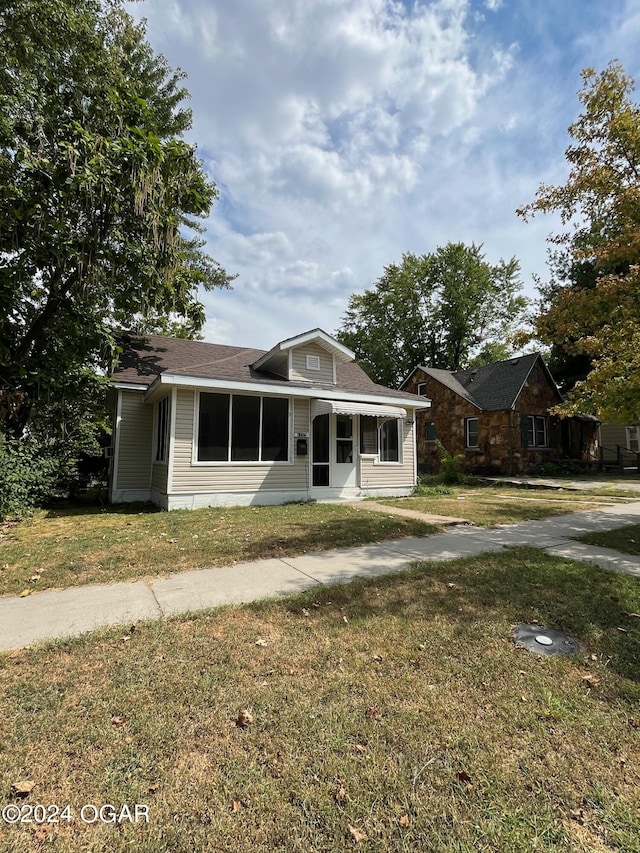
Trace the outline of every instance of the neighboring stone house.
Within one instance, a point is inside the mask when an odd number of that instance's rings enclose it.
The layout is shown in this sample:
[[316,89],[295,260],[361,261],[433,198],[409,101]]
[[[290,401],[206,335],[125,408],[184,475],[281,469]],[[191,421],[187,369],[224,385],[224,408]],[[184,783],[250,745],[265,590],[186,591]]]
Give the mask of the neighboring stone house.
[[315,329],[277,344],[269,351],[153,336],[125,339],[119,363],[111,377],[114,424],[109,496],[112,502],[151,501],[166,509],[229,505],[270,504],[309,499],[333,500],[410,494],[416,484],[415,412],[429,405],[423,398],[375,384],[354,361],[354,353],[321,330]]
[[514,474],[527,472],[543,463],[568,458],[595,462],[597,458],[597,419],[585,416],[561,419],[548,413],[563,399],[542,357],[534,353],[474,368],[455,372],[418,366],[402,384],[401,389],[429,398],[432,402],[431,408],[418,412],[417,447],[419,472],[435,472],[439,470],[440,456],[436,441],[440,441],[448,452],[464,456],[463,468],[468,472]]

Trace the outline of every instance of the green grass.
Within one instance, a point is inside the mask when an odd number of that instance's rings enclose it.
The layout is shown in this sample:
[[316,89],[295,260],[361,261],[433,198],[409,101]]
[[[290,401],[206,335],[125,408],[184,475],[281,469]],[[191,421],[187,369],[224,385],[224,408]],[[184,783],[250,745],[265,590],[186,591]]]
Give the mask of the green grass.
[[414,535],[425,536],[436,529],[422,521],[366,512],[344,505],[307,503],[278,506],[185,510],[162,513],[147,506],[91,507],[69,507],[40,512],[30,519],[6,527],[0,539],[0,594],[18,594],[26,589],[37,590],[125,580],[201,567],[212,567],[273,557],[292,556],[311,551],[350,546]]
[[562,491],[550,489],[525,489],[510,487],[494,487],[466,485],[445,487],[441,486],[422,488],[422,493],[410,498],[392,499],[379,499],[380,503],[433,514],[464,518],[479,526],[492,527],[498,524],[513,523],[529,520],[535,520],[573,512],[594,509],[601,505],[619,501],[587,493]]
[[[100,851],[282,853],[353,850],[460,853],[554,851],[640,851],[640,627],[628,614],[640,611],[640,581],[524,548],[447,563],[421,565],[403,575],[314,590],[302,597],[141,625],[0,656],[0,789],[9,803],[11,784],[26,778],[36,784],[24,803],[71,803],[73,822],[41,827],[27,825],[0,828],[1,853]],[[571,633],[580,643],[580,654],[569,658],[541,658],[516,648],[510,637],[514,623],[535,620]],[[81,824],[77,816],[82,803],[148,803],[150,824],[117,827]],[[234,724],[240,709],[249,709],[254,721],[244,730]]]
[[577,541],[585,542],[585,543],[603,547],[611,548],[626,554],[635,555],[640,555],[640,525],[633,525],[597,533],[586,534],[580,537],[576,537]]

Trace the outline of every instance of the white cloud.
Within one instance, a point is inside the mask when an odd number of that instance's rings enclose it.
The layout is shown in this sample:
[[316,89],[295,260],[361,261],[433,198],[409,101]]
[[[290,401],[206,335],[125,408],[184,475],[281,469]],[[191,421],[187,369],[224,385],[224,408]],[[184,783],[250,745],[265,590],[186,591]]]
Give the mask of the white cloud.
[[[539,182],[562,180],[567,126],[577,108],[578,77],[571,49],[589,64],[617,41],[631,56],[640,31],[640,16],[630,0],[611,0],[610,25],[589,28],[583,7],[559,20],[556,0],[540,0],[534,10],[523,1],[485,0],[482,14],[467,0],[157,0],[132,4],[132,14],[148,16],[151,45],[187,71],[195,122],[191,135],[222,195],[208,222],[209,249],[229,270],[240,274],[231,293],[204,294],[209,317],[206,337],[267,348],[280,339],[317,325],[334,332],[350,294],[372,286],[387,264],[399,260],[404,251],[428,252],[450,240],[483,243],[489,260],[519,255],[527,278],[544,267],[549,222],[542,219],[527,227],[516,218],[514,208],[531,200]],[[561,50],[551,45],[549,33],[561,25],[567,29]],[[591,11],[600,9],[595,0],[583,0]]]

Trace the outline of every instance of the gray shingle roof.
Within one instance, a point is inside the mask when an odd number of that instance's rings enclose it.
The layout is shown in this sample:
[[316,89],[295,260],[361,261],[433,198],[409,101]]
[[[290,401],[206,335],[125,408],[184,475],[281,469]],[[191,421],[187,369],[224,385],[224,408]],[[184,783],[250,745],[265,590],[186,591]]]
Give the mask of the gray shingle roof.
[[531,371],[536,364],[545,372],[560,401],[561,396],[549,371],[539,353],[532,353],[474,368],[455,372],[422,367],[421,370],[478,407],[481,411],[494,411],[512,409]]
[[[308,387],[309,383],[289,381],[280,376],[261,370],[255,370],[251,365],[258,361],[268,351],[152,335],[138,337],[126,336],[119,342],[124,351],[110,377],[115,382],[149,386],[163,373],[180,376],[283,386],[283,392],[294,387]],[[337,385],[317,385],[318,389],[339,390],[355,393],[359,392],[407,400],[411,398],[424,402],[422,397],[375,384],[358,364],[352,363],[336,364]]]

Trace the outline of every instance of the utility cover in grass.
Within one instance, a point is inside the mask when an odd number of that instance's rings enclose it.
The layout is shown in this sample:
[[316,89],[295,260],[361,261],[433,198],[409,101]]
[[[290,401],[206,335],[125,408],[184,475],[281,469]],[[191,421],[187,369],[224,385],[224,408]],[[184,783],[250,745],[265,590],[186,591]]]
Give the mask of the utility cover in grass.
[[573,638],[555,629],[535,624],[520,623],[513,629],[513,638],[516,645],[539,655],[570,655],[577,654],[579,650],[579,643]]

